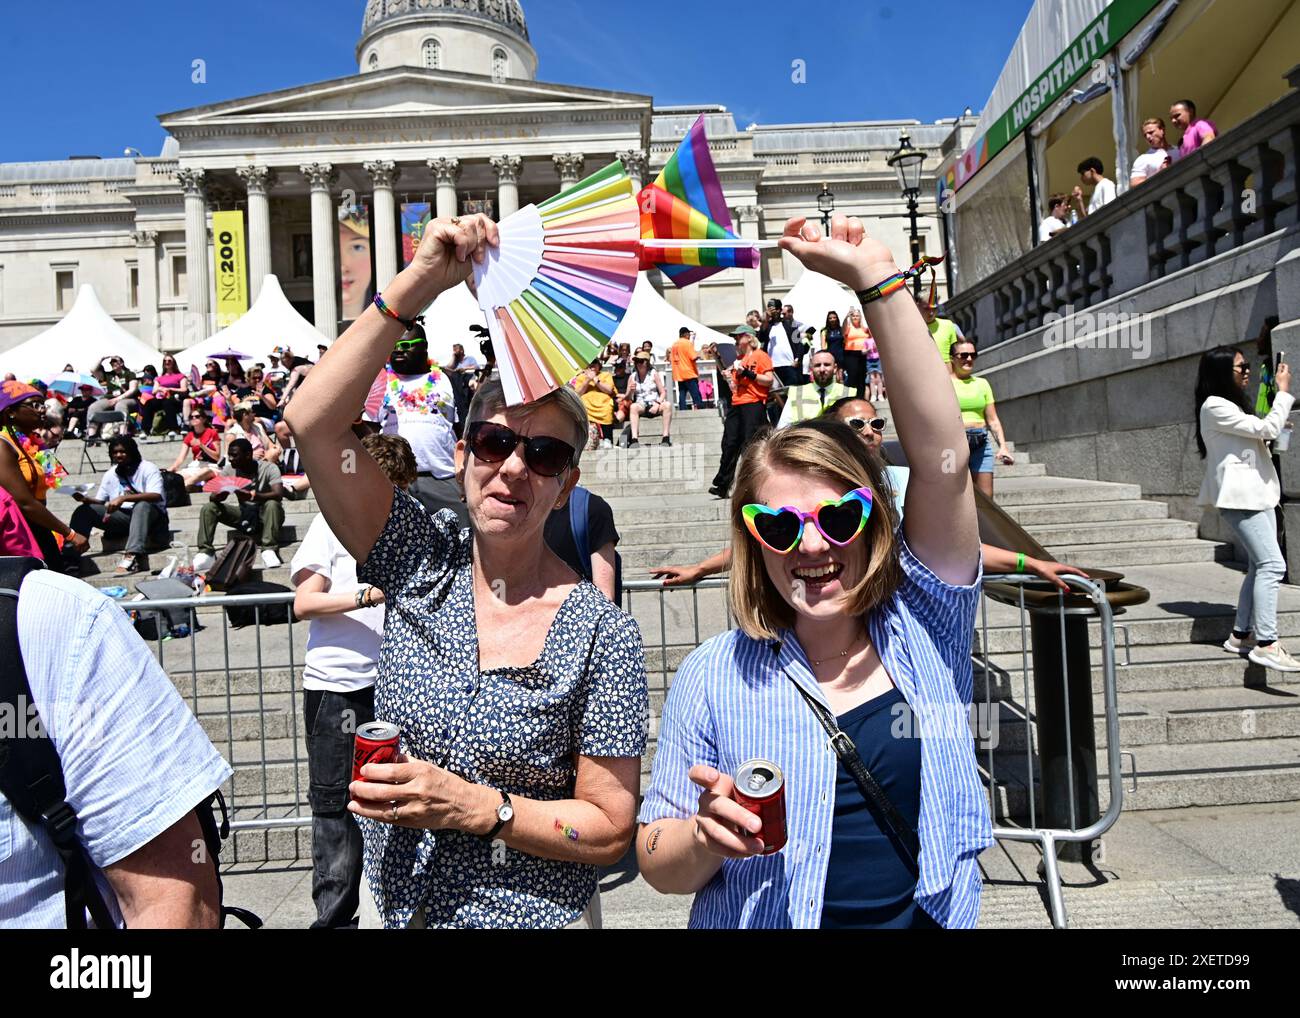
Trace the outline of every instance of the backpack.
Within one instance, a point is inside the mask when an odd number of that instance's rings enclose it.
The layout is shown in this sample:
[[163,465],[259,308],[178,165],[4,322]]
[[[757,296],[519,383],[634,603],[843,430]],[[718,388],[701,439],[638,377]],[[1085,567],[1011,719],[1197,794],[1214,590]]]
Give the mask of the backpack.
[[178,473],[167,470],[161,472],[164,491],[164,501],[167,508],[183,507],[191,505],[191,499],[183,477]]
[[[291,603],[283,603],[255,605],[227,605],[225,610],[232,628],[237,629],[258,624],[265,626],[289,624]],[[227,589],[226,593],[231,596],[290,593],[290,588],[281,584],[258,580],[240,583]]]
[[[116,926],[95,882],[90,861],[76,834],[77,815],[67,801],[68,795],[61,761],[50,738],[26,738],[24,732],[0,738],[0,790],[18,814],[32,826],[45,830],[64,865],[66,927],[70,930],[85,930],[87,910],[98,929],[112,929]],[[15,664],[0,670],[0,703],[14,709],[18,717],[34,700],[22,660],[17,623],[19,590],[24,576],[45,566],[35,558],[0,557],[0,657]],[[262,920],[252,912],[224,904],[219,858],[222,843],[230,835],[229,818],[224,798],[219,788],[194,808],[216,876],[221,923],[224,928],[226,916],[234,916],[250,928],[261,928]],[[220,808],[221,820],[218,824],[213,806]]]
[[251,578],[252,568],[256,558],[256,543],[254,538],[239,531],[232,531],[225,546],[218,554],[206,578],[207,585],[213,590],[220,591],[245,583]]
[[[589,515],[590,491],[580,486],[575,486],[570,495],[569,506],[570,526],[585,580],[592,581],[591,561],[592,557],[589,542]],[[621,555],[615,550],[614,604],[621,604],[622,586]]]

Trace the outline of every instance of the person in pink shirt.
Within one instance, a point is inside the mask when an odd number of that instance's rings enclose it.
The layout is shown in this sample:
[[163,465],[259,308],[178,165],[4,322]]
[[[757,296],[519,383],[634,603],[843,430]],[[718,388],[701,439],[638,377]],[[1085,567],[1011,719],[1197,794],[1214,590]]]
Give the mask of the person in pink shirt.
[[1179,147],[1179,158],[1185,157],[1204,145],[1214,140],[1217,134],[1217,129],[1211,121],[1197,118],[1195,105],[1190,99],[1183,99],[1171,105],[1170,116],[1173,125],[1183,131]]

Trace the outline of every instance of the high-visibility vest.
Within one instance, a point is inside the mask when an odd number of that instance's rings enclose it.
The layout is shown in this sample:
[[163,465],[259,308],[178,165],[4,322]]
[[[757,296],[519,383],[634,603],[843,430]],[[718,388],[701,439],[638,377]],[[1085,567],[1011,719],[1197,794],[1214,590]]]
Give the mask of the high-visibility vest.
[[779,422],[779,427],[818,417],[838,400],[855,395],[857,390],[835,381],[824,389],[820,389],[814,381],[802,385],[791,387],[786,390],[788,398]]

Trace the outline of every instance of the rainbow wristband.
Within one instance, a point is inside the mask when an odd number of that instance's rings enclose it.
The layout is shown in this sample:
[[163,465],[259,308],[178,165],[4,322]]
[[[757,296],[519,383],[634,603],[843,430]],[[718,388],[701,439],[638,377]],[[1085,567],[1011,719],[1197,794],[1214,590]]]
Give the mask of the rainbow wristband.
[[910,280],[920,275],[929,267],[933,272],[933,266],[941,263],[945,256],[925,256],[908,269],[891,275],[872,287],[857,292],[858,298],[865,304],[888,296],[906,287]]
[[382,314],[402,324],[408,332],[412,330],[417,323],[418,319],[404,319],[385,303],[382,298],[382,294],[377,292],[373,299],[374,306],[378,308]]

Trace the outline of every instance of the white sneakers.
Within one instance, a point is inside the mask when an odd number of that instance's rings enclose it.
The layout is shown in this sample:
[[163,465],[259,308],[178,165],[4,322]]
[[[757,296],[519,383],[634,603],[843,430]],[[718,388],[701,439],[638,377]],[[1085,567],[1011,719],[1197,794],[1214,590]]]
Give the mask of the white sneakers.
[[1254,647],[1247,656],[1249,661],[1269,669],[1285,672],[1300,672],[1300,663],[1285,650],[1279,640],[1266,647]]
[[[261,560],[266,569],[281,567],[282,563],[275,550],[267,548],[261,552]],[[1299,664],[1296,668],[1300,668]]]
[[1230,634],[1222,645],[1224,650],[1242,657],[1246,657],[1249,653],[1249,649],[1246,645],[1246,641],[1240,640],[1234,635]]
[[192,563],[192,567],[195,573],[202,574],[210,570],[215,565],[215,556],[204,552],[200,552],[195,555]]

